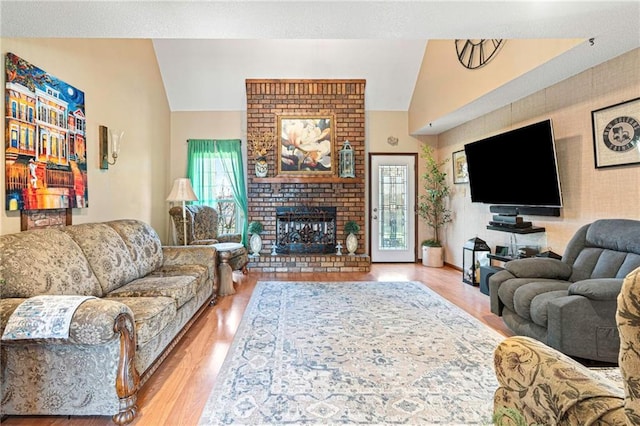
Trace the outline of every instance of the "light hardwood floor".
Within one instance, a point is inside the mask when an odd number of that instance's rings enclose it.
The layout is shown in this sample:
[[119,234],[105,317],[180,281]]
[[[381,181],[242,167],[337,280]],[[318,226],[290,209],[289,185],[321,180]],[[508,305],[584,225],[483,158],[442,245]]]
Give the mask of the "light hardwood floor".
[[[262,280],[301,281],[419,281],[505,336],[512,335],[501,319],[490,312],[489,297],[481,293],[478,288],[463,283],[460,272],[452,268],[428,268],[418,264],[374,264],[369,273],[296,274],[278,273],[271,274],[251,272],[247,275],[235,274],[237,294],[218,299],[216,305],[207,309],[158,369],[140,390],[138,399],[139,413],[132,425],[197,425],[200,416],[257,281]],[[2,421],[2,425],[75,425],[92,426],[113,424],[109,417],[56,417],[10,416]]]

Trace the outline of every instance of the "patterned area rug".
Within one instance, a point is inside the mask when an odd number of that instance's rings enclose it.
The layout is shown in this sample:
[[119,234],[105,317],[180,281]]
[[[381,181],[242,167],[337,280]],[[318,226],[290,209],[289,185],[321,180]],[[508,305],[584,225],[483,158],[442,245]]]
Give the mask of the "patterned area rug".
[[493,372],[493,350],[503,337],[418,282],[359,282],[337,283],[289,282],[258,282],[200,421],[201,425],[241,424],[264,425],[308,424],[491,424],[493,394],[498,385]]

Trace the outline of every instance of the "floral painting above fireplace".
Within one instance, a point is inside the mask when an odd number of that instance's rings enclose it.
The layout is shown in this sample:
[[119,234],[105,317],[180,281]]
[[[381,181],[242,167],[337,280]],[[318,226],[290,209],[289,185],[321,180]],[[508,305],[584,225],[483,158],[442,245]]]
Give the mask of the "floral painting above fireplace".
[[281,136],[277,147],[278,157],[278,174],[293,176],[318,175],[335,175],[336,166],[335,155],[335,117],[332,113],[327,115],[277,115],[277,134]]

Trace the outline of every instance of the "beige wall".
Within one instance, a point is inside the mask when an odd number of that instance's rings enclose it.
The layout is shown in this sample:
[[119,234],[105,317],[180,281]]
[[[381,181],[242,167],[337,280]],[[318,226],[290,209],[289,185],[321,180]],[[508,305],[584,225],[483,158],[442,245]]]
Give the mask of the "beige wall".
[[[174,179],[187,176],[187,157],[188,139],[242,139],[244,165],[246,169],[246,111],[197,111],[195,112],[171,112],[171,142],[169,152],[169,162],[167,183],[170,187]],[[164,226],[170,236],[171,225],[168,215]]]
[[409,110],[409,133],[414,134],[423,127],[481,97],[514,79],[524,74],[581,43],[580,39],[554,40],[525,40],[515,39],[506,41],[487,66],[478,69],[470,70],[460,65],[457,58],[454,40],[432,40],[428,42]]
[[[168,206],[165,200],[168,190],[167,166],[170,132],[169,108],[151,40],[99,39],[5,39],[0,39],[1,54],[11,52],[84,92],[86,104],[89,208],[73,210],[73,224],[125,218],[140,219],[152,225],[163,239]],[[98,125],[123,129],[125,133],[118,163],[107,171],[99,170]],[[0,215],[0,235],[20,231],[20,213],[5,211],[4,166],[0,172],[2,200],[2,211]],[[2,119],[1,127],[3,136],[5,123]],[[4,69],[1,82],[4,88]]]
[[[438,136],[438,154],[440,158],[450,158],[452,153],[463,148],[465,144],[495,134],[548,118],[553,121],[564,207],[559,218],[541,217],[524,217],[536,225],[546,227],[547,232],[543,234],[517,235],[515,243],[525,245],[538,245],[562,254],[569,239],[580,226],[599,218],[625,218],[640,219],[640,165],[599,169],[595,169],[591,117],[591,111],[640,96],[640,48],[584,72],[512,104],[446,132]],[[486,226],[492,217],[487,204],[471,203],[468,184],[462,185],[452,185],[454,190],[451,201],[455,216],[454,222],[447,227],[445,239],[446,245],[446,262],[462,267],[462,246],[465,241],[476,236],[483,238],[493,249],[496,244],[509,245],[511,234],[486,230]]]
[[[408,111],[368,111],[366,117],[366,129],[367,153],[420,153],[422,142],[428,143],[435,147],[437,143],[437,136],[424,136],[414,137],[408,134]],[[416,227],[418,234],[417,245],[429,236],[425,225],[419,218]],[[422,160],[419,155],[417,159],[418,167],[418,185],[417,190],[419,191],[422,186],[420,180],[421,173],[424,173],[424,165]],[[388,136],[393,136],[398,138],[398,145],[392,146],[387,143]],[[418,257],[421,258],[421,251],[418,249]]]

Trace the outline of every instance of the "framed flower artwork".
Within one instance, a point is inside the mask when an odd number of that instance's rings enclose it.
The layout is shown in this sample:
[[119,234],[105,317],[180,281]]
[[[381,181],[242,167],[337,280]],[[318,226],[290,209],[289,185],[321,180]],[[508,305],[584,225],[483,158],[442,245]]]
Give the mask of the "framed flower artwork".
[[297,176],[322,175],[335,175],[337,170],[337,164],[335,152],[335,116],[331,113],[321,115],[277,115],[277,147],[278,175]]

